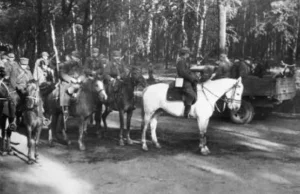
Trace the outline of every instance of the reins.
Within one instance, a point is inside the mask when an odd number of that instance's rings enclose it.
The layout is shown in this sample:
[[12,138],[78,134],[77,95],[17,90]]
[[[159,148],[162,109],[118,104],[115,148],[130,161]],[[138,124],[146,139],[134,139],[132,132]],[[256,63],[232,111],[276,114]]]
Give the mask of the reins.
[[213,108],[214,107],[210,102],[205,92],[205,90],[209,92],[211,94],[218,99],[219,99],[224,102],[222,112],[217,105],[217,103],[215,106],[219,113],[224,112],[225,108],[225,103],[234,102],[234,101],[241,102],[241,100],[235,100],[233,97],[236,91],[236,90],[238,83],[238,82],[234,84],[234,85],[224,92],[224,94],[231,90],[232,89],[234,89],[234,93],[233,91],[231,98],[227,98],[225,94],[225,99],[221,98],[221,96],[218,96],[212,92],[207,88],[203,85],[203,82],[201,85],[202,89],[200,90],[204,92],[203,93],[206,99],[210,104]]

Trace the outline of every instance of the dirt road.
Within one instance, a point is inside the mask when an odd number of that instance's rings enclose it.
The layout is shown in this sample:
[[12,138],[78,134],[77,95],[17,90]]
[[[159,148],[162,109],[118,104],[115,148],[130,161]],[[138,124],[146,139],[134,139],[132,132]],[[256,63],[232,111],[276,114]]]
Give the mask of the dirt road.
[[[136,145],[120,147],[113,138],[117,138],[118,115],[115,113],[109,116],[109,125],[111,129],[109,133],[109,139],[102,140],[95,138],[95,129],[89,128],[86,139],[87,151],[82,152],[78,151],[76,140],[77,136],[76,121],[69,121],[69,127],[73,144],[68,147],[58,144],[53,148],[49,148],[46,143],[46,136],[44,132],[40,153],[40,163],[29,166],[23,161],[27,152],[25,136],[18,134],[13,134],[13,141],[21,144],[13,146],[20,152],[15,156],[0,157],[0,194],[7,194],[87,194],[114,193],[131,194],[136,193],[140,194],[155,193],[185,194],[216,194],[220,193],[231,194],[265,194],[300,193],[300,121],[283,119],[271,117],[264,121],[256,121],[247,125],[235,125],[224,119],[214,118],[209,125],[208,144],[212,154],[208,156],[202,156],[197,153],[198,135],[196,121],[168,117],[164,116],[160,118],[158,129],[162,149],[158,150],[151,145],[148,153],[141,151],[140,145]],[[136,111],[133,120],[133,139],[140,140],[140,120],[139,111]]]

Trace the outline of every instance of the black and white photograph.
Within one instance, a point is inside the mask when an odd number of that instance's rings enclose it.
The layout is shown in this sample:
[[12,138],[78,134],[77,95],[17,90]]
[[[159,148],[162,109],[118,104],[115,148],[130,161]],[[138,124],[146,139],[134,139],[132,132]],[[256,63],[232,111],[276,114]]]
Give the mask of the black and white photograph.
[[0,194],[300,194],[300,0],[0,0]]

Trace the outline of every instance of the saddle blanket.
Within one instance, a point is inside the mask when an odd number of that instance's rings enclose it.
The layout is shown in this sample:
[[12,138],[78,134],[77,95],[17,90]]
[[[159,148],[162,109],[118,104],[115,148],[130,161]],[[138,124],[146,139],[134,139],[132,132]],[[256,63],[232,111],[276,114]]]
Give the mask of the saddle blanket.
[[167,93],[167,100],[170,101],[183,101],[184,94],[183,92],[183,88],[181,88],[175,87],[175,81],[174,81],[170,83],[169,86]]

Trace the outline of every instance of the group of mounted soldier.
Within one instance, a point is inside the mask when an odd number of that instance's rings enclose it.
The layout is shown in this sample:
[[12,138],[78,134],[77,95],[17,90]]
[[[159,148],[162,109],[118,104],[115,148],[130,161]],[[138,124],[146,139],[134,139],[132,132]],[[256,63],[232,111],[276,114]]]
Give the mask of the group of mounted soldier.
[[[1,83],[11,87],[22,93],[30,80],[34,80],[38,83],[42,94],[49,94],[49,89],[52,90],[59,86],[59,95],[57,98],[64,114],[69,114],[69,107],[72,99],[76,99],[82,81],[87,77],[91,77],[103,80],[106,85],[107,92],[112,97],[108,99],[108,103],[114,101],[112,93],[116,90],[117,84],[116,80],[121,80],[127,75],[128,69],[125,65],[122,60],[121,52],[116,50],[112,52],[112,60],[110,61],[100,53],[98,48],[93,48],[91,56],[87,58],[85,64],[82,64],[81,58],[79,52],[75,51],[66,56],[66,60],[58,65],[58,69],[53,68],[49,59],[49,55],[46,51],[41,53],[41,58],[37,59],[33,67],[31,72],[28,58],[21,58],[17,63],[14,53],[3,54],[1,57],[0,66],[0,75]],[[4,104],[4,106],[9,106],[8,110],[15,110],[12,106],[16,106],[17,108],[16,112],[20,111],[22,111],[22,99],[19,103],[10,100],[8,95],[9,102]],[[49,124],[47,119],[43,116],[44,112],[45,112],[42,99],[38,109],[39,115],[43,118],[45,126]],[[2,114],[10,114],[9,117],[15,117],[15,111],[10,111]],[[11,124],[16,128],[16,118]],[[46,96],[42,96],[44,100]]]

